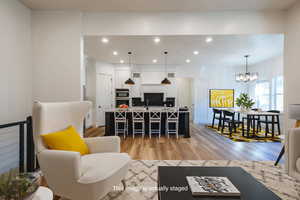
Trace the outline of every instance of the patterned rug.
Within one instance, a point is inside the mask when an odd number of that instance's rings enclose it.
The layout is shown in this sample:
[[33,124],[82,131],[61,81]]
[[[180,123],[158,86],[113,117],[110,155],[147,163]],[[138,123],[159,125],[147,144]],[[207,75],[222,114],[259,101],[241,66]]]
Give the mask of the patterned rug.
[[[103,200],[157,200],[157,193],[154,189],[157,184],[157,167],[160,166],[236,166],[241,167],[251,174],[258,180],[284,200],[300,200],[300,182],[299,182],[285,174],[282,166],[275,167],[273,162],[269,161],[264,162],[248,161],[197,161],[195,160],[191,161],[187,160],[181,161],[173,161],[169,160],[159,161],[147,160],[137,161],[137,160],[132,162],[129,172],[126,178],[127,188],[124,192],[114,191],[110,192]],[[121,185],[118,187],[122,188]]]
[[[218,131],[216,125],[213,129],[212,127],[207,125],[206,127],[213,131],[214,132],[224,137],[231,139],[232,141],[241,142],[281,142],[281,138],[276,135],[272,139],[271,134],[268,135],[270,136],[266,138],[265,136],[265,132],[263,131],[256,133],[256,136],[258,137],[250,138],[249,138],[242,136],[242,129],[240,128],[237,129],[237,133],[232,133],[232,134],[231,138],[229,132],[228,128],[225,128],[223,133],[220,131]],[[250,132],[250,135],[252,135],[252,132]],[[246,136],[246,133],[245,134]]]

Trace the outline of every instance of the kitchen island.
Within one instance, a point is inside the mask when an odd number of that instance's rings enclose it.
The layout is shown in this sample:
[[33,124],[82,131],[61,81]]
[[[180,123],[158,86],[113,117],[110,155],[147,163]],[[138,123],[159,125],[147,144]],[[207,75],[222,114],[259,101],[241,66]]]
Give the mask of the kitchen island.
[[[149,134],[149,113],[152,111],[158,111],[158,110],[162,113],[161,116],[161,136],[165,135],[166,125],[166,113],[168,112],[168,108],[159,108],[155,107],[157,108],[149,108],[148,110],[145,108],[134,108],[128,109],[126,110],[127,114],[126,115],[128,122],[128,136],[132,136],[132,112],[137,111],[142,112],[140,111],[144,112],[145,134],[147,137]],[[179,113],[179,123],[178,132],[179,136],[184,136],[182,137],[188,138],[190,137],[189,118],[190,112],[188,111],[178,111]],[[115,129],[114,112],[119,110],[117,109],[113,109],[105,112],[105,136],[111,136],[115,135]]]

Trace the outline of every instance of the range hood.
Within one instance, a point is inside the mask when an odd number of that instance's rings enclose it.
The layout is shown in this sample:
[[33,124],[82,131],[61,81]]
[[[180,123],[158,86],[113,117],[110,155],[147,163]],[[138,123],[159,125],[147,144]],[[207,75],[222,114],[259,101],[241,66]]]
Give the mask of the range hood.
[[165,73],[163,72],[142,72],[141,75],[141,84],[144,85],[161,85],[161,81],[165,78]]

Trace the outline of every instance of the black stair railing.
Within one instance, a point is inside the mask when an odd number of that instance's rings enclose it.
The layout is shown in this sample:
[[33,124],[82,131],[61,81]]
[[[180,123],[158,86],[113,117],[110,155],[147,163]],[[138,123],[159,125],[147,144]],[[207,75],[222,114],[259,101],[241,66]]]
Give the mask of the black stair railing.
[[[30,115],[29,117],[27,117],[25,121],[22,121],[16,122],[0,125],[0,129],[4,129],[12,127],[19,127],[19,169],[20,173],[27,172],[34,172],[36,168],[35,161],[35,154],[33,137],[32,118]],[[26,141],[25,138],[25,125],[26,127]],[[26,158],[26,169],[25,166],[25,156]],[[25,142],[26,144],[26,151],[25,148]]]

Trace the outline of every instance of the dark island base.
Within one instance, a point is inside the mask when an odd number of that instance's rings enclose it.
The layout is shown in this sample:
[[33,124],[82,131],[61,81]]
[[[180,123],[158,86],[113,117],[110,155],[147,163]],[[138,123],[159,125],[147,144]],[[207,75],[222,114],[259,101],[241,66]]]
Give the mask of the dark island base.
[[[184,136],[186,138],[190,138],[189,117],[189,112],[181,112],[183,113],[179,113],[179,124],[178,133],[180,136]],[[114,112],[106,112],[105,115],[105,136],[114,136],[115,134],[115,129]],[[162,113],[161,122],[161,135],[165,135],[166,125],[166,113]],[[145,111],[144,119],[145,117],[145,135],[149,136],[149,113]],[[132,135],[132,113],[128,112],[127,114],[128,124],[128,135]],[[153,125],[153,128],[157,128],[157,126]],[[156,134],[152,134],[152,136],[158,135]],[[170,128],[174,128],[171,125]]]

